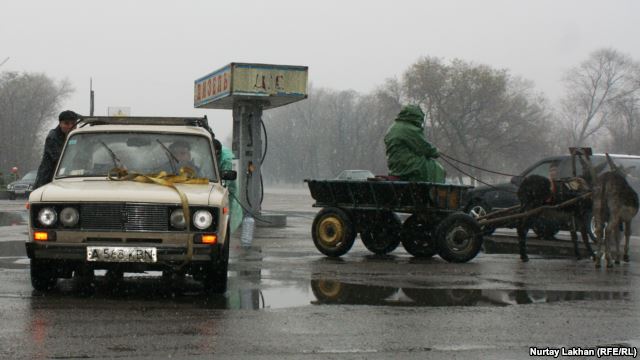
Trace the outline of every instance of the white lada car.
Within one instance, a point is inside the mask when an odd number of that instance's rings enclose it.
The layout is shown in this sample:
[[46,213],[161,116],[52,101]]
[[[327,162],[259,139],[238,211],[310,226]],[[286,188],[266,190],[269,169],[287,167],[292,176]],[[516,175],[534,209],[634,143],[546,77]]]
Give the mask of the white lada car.
[[33,191],[29,198],[29,238],[25,246],[31,262],[31,283],[36,290],[46,291],[54,287],[58,278],[78,277],[85,280],[92,278],[94,269],[103,269],[120,276],[126,272],[141,272],[151,270],[192,275],[203,282],[205,290],[218,293],[226,291],[229,247],[229,192],[222,182],[235,180],[235,171],[219,171],[216,148],[218,143],[204,118],[91,117],[82,119],[76,129],[69,134],[52,182]]

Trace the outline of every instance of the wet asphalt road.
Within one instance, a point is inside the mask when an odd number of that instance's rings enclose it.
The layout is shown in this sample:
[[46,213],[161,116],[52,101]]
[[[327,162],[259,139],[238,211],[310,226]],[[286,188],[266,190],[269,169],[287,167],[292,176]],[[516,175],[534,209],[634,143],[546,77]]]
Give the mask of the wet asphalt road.
[[591,347],[608,345],[640,347],[640,269],[637,248],[632,254],[632,262],[609,270],[595,270],[591,261],[558,256],[532,256],[530,263],[522,264],[515,254],[481,254],[468,264],[449,264],[437,257],[426,260],[415,260],[400,248],[387,257],[372,257],[360,242],[345,256],[339,259],[328,259],[317,252],[310,237],[310,227],[315,212],[305,191],[273,191],[266,194],[264,208],[288,214],[287,228],[257,228],[255,243],[256,250],[247,252],[231,247],[229,291],[223,296],[206,296],[191,278],[165,283],[155,273],[127,275],[122,282],[110,283],[102,276],[97,276],[95,292],[89,295],[78,290],[73,280],[60,280],[55,290],[47,295],[32,291],[29,281],[29,265],[24,253],[25,225],[20,225],[25,201],[0,201],[0,267],[0,358],[14,359],[121,358],[171,358],[304,359],[473,358],[529,359],[529,347]]

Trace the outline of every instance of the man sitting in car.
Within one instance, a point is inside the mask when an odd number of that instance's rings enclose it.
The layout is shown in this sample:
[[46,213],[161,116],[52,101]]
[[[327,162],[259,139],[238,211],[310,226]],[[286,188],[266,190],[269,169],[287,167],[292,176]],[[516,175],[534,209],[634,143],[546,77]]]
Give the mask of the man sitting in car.
[[183,167],[187,167],[193,170],[197,175],[200,169],[195,164],[192,159],[191,152],[191,148],[189,143],[185,141],[181,140],[177,140],[169,146],[169,150],[176,158],[171,160],[174,163],[175,169],[170,165],[168,167],[172,172],[179,173],[179,170]]

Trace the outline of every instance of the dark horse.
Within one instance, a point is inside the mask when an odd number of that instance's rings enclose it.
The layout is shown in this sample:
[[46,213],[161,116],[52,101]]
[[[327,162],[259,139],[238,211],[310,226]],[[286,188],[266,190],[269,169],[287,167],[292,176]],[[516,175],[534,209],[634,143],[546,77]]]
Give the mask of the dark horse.
[[[581,178],[574,178],[553,181],[556,191],[552,191],[552,183],[548,178],[538,175],[530,175],[523,180],[518,190],[517,195],[521,204],[521,211],[525,213],[539,207],[556,205],[572,199],[584,194],[590,190],[585,180]],[[563,208],[544,208],[539,212],[523,218],[517,226],[519,241],[520,259],[525,262],[529,260],[526,248],[526,236],[536,218],[554,219],[565,222],[571,222],[571,238],[573,242],[576,258],[580,259],[577,236],[577,230],[581,232],[582,239],[590,256],[595,257],[590,245],[588,235],[587,213],[591,207],[591,202],[590,198],[585,198]]]

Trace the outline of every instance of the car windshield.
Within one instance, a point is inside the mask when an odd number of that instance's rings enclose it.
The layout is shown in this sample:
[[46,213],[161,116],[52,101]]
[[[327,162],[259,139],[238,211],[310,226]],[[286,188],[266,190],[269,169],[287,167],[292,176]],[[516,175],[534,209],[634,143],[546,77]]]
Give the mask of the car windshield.
[[21,181],[28,182],[32,181],[31,182],[35,181],[37,173],[37,171],[31,171],[26,174],[25,174],[21,180]]
[[125,169],[130,173],[152,174],[162,171],[177,174],[180,167],[188,167],[193,169],[198,177],[207,178],[212,181],[216,181],[212,151],[209,140],[205,137],[196,135],[183,135],[160,133],[122,132],[110,132],[106,133],[81,133],[72,135],[68,140],[57,171],[56,178],[72,177],[102,177],[107,175],[110,170],[116,167]]
[[[614,162],[618,165],[622,166],[631,178],[640,178],[640,158],[634,158],[618,157],[612,156]],[[610,170],[605,157],[601,155],[594,155],[591,159],[592,164],[599,174],[600,173]],[[563,178],[573,176],[572,163],[571,157],[568,157],[560,163],[559,177]],[[575,162],[576,171],[579,176],[584,176],[584,170],[580,161],[577,158]]]

